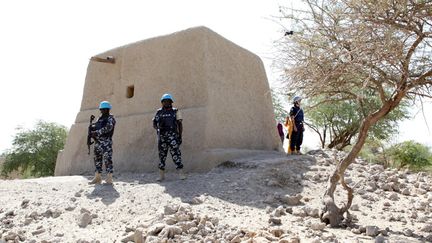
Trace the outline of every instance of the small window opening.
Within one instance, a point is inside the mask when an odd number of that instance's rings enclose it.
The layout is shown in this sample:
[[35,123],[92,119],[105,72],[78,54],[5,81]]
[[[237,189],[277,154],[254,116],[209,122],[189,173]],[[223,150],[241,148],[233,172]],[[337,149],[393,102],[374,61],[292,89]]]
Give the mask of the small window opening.
[[126,97],[128,98],[132,98],[134,95],[134,85],[130,85],[132,86],[128,86],[127,89]]

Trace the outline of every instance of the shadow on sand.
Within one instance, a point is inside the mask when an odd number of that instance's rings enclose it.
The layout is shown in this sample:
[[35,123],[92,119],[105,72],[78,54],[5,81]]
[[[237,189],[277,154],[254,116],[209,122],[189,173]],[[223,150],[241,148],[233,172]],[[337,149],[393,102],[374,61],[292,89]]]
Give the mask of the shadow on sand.
[[91,199],[95,199],[100,198],[101,202],[102,202],[106,205],[109,205],[115,202],[117,198],[121,197],[119,193],[112,184],[99,184],[99,185],[95,185],[93,190],[89,195],[88,193],[87,198]]
[[[288,156],[284,153],[274,152],[266,152],[261,155],[230,161],[226,161],[210,171],[205,173],[189,173],[187,180],[181,180],[173,167],[168,167],[165,180],[160,183],[156,182],[157,172],[138,175],[139,174],[127,174],[119,175],[118,182],[133,182],[139,181],[139,184],[153,184],[157,183],[165,188],[165,192],[174,198],[180,198],[182,202],[191,203],[194,198],[203,195],[215,197],[228,202],[239,205],[263,208],[270,205],[277,205],[281,203],[276,200],[287,194],[294,195],[302,192],[304,186],[303,179],[304,175],[316,162],[314,157],[306,155],[297,156],[299,155]],[[187,168],[187,162],[184,167]]]

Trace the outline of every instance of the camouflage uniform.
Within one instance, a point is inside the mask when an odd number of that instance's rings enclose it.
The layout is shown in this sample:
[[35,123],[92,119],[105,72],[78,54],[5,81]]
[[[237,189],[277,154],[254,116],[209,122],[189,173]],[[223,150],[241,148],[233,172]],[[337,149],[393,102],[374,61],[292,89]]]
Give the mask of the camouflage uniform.
[[159,156],[160,162],[158,167],[161,171],[165,169],[165,163],[169,149],[174,163],[175,163],[177,169],[182,169],[183,165],[181,159],[181,152],[179,147],[181,142],[179,138],[176,121],[181,119],[181,113],[175,108],[168,109],[160,108],[153,119],[153,123],[154,122],[158,128],[158,142]]
[[113,173],[113,169],[112,154],[113,153],[112,146],[112,138],[114,131],[116,121],[112,115],[105,117],[102,116],[97,119],[99,120],[94,124],[95,140],[94,153],[94,162],[96,169],[95,171],[101,173],[102,171],[102,165],[104,161],[107,173]]

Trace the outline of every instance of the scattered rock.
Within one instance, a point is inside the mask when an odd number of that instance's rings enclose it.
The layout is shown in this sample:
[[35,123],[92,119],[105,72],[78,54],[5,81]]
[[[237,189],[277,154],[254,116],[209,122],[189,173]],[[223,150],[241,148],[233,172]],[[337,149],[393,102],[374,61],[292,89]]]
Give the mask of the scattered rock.
[[194,197],[191,201],[191,203],[195,205],[201,204],[205,201],[204,200],[201,196],[199,197]]
[[273,224],[276,225],[281,225],[282,223],[280,218],[278,218],[270,217],[268,221],[268,222]]
[[270,232],[272,233],[273,237],[274,236],[279,238],[280,237],[284,234],[285,231],[283,229],[279,228],[274,228],[273,230],[272,228]]
[[170,239],[174,238],[175,235],[178,235],[182,233],[182,229],[180,227],[176,226],[167,226],[163,228],[159,235],[160,238],[165,239]]
[[399,197],[397,193],[394,192],[392,193],[388,196],[388,200],[389,199],[393,201],[398,201],[399,199]]
[[297,207],[293,208],[292,216],[293,215],[300,217],[306,217],[307,215],[307,214],[304,209],[303,207]]
[[41,234],[45,232],[46,230],[42,228],[40,229],[39,229],[35,231],[32,232],[32,234],[33,236]]
[[67,211],[71,211],[75,210],[76,206],[75,205],[72,205],[68,206],[64,209]]
[[311,225],[311,229],[316,230],[321,230],[325,229],[326,225],[325,223],[312,223]]
[[403,234],[408,237],[411,237],[413,235],[413,231],[410,229],[405,228],[403,231]]
[[24,225],[29,225],[33,220],[34,219],[30,217],[26,217],[24,221]]
[[79,216],[79,220],[78,225],[82,228],[88,227],[86,226],[89,224],[91,224],[92,220],[92,218],[90,214],[86,212],[84,213]]
[[378,234],[379,230],[379,228],[375,226],[366,226],[363,228],[364,227],[360,227],[361,232],[364,233],[369,236],[376,236]]
[[309,206],[305,206],[304,205],[303,210],[307,215],[308,216],[316,218],[320,217],[319,216],[319,209],[317,208],[313,208]]
[[375,243],[385,243],[386,242],[386,238],[383,236],[380,235],[375,238]]
[[24,199],[21,204],[22,209],[23,208],[27,208],[29,204],[30,200],[28,199]]
[[284,208],[282,207],[284,206],[280,206],[274,210],[272,214],[275,217],[281,217],[282,215],[286,215],[286,212]]
[[151,235],[155,236],[159,234],[165,227],[165,225],[161,223],[157,223],[159,224],[152,225],[148,230],[148,234]]
[[295,206],[301,204],[300,199],[301,201],[302,197],[301,194],[298,194],[294,196],[286,195],[280,200],[290,206]]
[[351,204],[353,205],[349,208],[353,211],[359,211],[359,205],[357,204]]
[[164,215],[169,215],[174,214],[178,211],[179,207],[178,205],[166,205],[164,208]]
[[421,231],[426,232],[432,232],[432,224],[428,224],[424,225],[421,229]]

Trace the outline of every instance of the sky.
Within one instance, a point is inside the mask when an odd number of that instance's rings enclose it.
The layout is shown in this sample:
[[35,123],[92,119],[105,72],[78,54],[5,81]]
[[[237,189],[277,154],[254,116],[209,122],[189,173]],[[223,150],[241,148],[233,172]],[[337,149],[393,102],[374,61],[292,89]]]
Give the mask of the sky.
[[[273,43],[283,37],[281,27],[276,18],[279,5],[296,7],[300,3],[296,0],[220,0],[216,1],[198,0],[119,1],[103,0],[85,1],[81,0],[67,1],[44,0],[38,1],[24,0],[0,1],[0,24],[2,35],[0,39],[0,102],[1,106],[0,133],[0,153],[11,147],[11,143],[17,127],[30,128],[39,120],[54,122],[70,127],[73,123],[80,108],[88,62],[90,57],[113,48],[141,40],[174,32],[196,26],[205,26],[237,44],[260,56],[264,63],[269,81],[271,86],[278,86],[277,71],[271,66],[275,51]],[[431,132],[427,130],[425,121],[421,115],[400,125],[405,130],[394,139],[401,140],[411,139],[431,145]],[[305,138],[305,142],[312,148],[317,142],[312,139]],[[432,114],[432,105],[428,104],[426,114]],[[432,130],[432,120],[430,115],[426,120]],[[418,113],[418,108],[413,108],[412,113]],[[291,28],[290,24],[286,22],[285,27]]]

